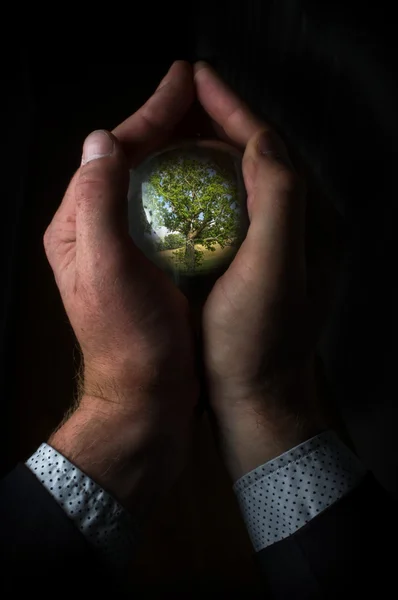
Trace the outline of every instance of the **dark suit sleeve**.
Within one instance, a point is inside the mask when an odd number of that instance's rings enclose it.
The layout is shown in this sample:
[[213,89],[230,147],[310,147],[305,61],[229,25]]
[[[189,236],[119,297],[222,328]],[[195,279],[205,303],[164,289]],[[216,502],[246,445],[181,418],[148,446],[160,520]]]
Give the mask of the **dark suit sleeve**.
[[396,537],[397,533],[396,518],[396,504],[378,484],[371,475],[367,475],[356,488],[291,536],[261,551],[257,555],[261,570],[264,574],[268,597],[278,599],[312,600],[320,598],[359,597],[388,597],[395,585],[395,578],[397,566]]
[[111,578],[98,562],[97,556],[73,523],[28,468],[21,464],[0,482],[0,499],[1,539],[0,544],[2,577],[0,586],[11,589],[14,596],[17,590],[28,590],[33,591],[49,589],[54,583],[64,590],[78,582],[79,591],[103,591],[112,586],[114,592],[115,585]]

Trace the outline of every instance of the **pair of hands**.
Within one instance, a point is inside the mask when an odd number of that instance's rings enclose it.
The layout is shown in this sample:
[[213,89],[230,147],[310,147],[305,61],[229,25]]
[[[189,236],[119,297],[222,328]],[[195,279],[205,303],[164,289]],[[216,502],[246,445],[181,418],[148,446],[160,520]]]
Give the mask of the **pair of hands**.
[[247,236],[228,270],[219,278],[207,299],[202,312],[203,355],[211,405],[218,423],[227,464],[234,479],[310,436],[319,427],[309,407],[314,398],[311,347],[304,334],[308,311],[305,253],[305,192],[281,140],[266,124],[257,119],[206,63],[197,63],[194,68],[184,61],[175,62],[152,97],[135,113],[111,132],[94,132],[85,140],[81,167],[76,172],[44,238],[45,248],[68,316],[82,350],[84,361],[84,377],[81,401],[72,415],[51,438],[50,443],[137,513],[147,513],[155,496],[169,487],[185,463],[190,436],[190,428],[200,389],[195,366],[195,344],[188,301],[169,279],[137,249],[128,233],[127,202],[129,167],[139,164],[147,155],[167,142],[196,96],[221,138],[244,150],[243,169],[250,223]]

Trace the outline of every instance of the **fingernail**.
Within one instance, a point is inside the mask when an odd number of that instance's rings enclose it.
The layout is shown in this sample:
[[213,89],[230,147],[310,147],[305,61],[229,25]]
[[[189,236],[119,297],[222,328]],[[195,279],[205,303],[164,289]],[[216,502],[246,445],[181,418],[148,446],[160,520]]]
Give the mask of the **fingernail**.
[[166,74],[161,81],[156,89],[156,91],[160,90],[162,88],[170,82],[170,79],[169,74],[172,68],[177,61],[174,61],[170,67],[169,68]]
[[83,146],[82,165],[84,165],[91,161],[111,155],[114,148],[114,141],[105,130],[96,130],[89,135],[86,139]]
[[283,142],[279,136],[275,132],[268,130],[270,131],[263,132],[259,138],[258,143],[258,150],[261,155],[269,157],[274,158],[283,162],[290,164],[290,160],[285,146]]
[[159,90],[169,83],[168,74],[168,72],[166,75],[161,81],[156,89],[157,92]]
[[199,61],[197,61],[194,65],[194,72],[195,76],[200,70],[207,68],[211,68],[211,65],[205,61],[201,60]]

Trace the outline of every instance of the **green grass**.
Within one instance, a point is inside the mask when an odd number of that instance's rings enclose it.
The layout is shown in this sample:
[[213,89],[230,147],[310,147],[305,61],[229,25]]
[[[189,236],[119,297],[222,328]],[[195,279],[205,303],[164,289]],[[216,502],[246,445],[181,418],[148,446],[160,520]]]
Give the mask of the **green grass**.
[[[204,253],[202,262],[194,271],[199,273],[213,269],[221,264],[224,260],[227,261],[234,253],[234,249],[230,246],[223,248],[218,244],[214,247],[216,248],[214,252],[212,252],[201,245],[196,243],[195,248],[203,252]],[[173,266],[177,266],[174,255],[173,254],[174,250],[164,250],[157,253],[160,258],[166,261]]]

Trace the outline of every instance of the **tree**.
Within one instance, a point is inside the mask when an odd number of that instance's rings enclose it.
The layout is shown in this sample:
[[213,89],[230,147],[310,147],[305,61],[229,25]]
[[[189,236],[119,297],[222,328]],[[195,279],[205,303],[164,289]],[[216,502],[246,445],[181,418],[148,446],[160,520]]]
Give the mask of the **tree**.
[[234,176],[229,170],[212,160],[206,160],[190,156],[175,155],[171,154],[159,157],[149,176],[146,188],[146,209],[150,215],[152,228],[165,226],[171,232],[178,232],[182,237],[184,248],[183,254],[179,255],[187,271],[194,271],[203,258],[203,252],[194,247],[199,243],[213,252],[218,244],[223,248],[233,242],[239,230],[239,214],[237,182]]
[[175,250],[173,249],[181,248],[185,243],[185,238],[182,234],[176,233],[172,233],[165,236],[163,242],[163,247],[165,250],[170,249]]

